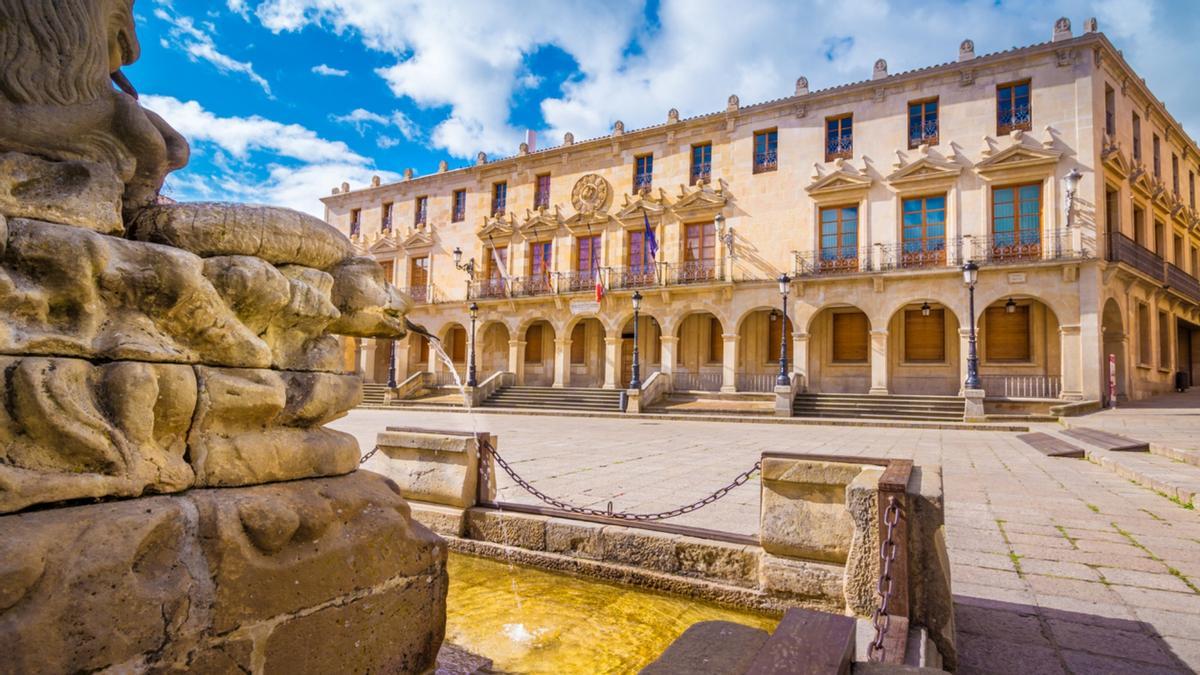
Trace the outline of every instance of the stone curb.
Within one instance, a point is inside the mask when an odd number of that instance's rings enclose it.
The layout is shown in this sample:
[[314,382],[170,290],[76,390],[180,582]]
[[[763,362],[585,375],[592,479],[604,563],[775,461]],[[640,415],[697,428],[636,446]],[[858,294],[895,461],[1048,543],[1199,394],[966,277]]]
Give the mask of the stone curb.
[[[1185,505],[1200,506],[1200,502],[1197,498],[1198,492],[1196,487],[1178,484],[1170,479],[1164,479],[1153,476],[1127,464],[1128,460],[1125,455],[1120,453],[1088,449],[1085,456],[1088,460],[1105,468],[1122,477],[1146,488],[1159,492]],[[1145,458],[1147,453],[1130,453],[1134,457]]]
[[590,412],[539,409],[535,410],[508,408],[477,408],[470,410],[448,406],[383,406],[361,405],[355,409],[426,412],[463,413],[471,412],[483,414],[599,418],[639,420],[715,422],[734,423],[881,428],[1015,432],[1027,432],[1031,429],[1026,425],[1005,424],[951,423],[843,419],[837,418],[758,417],[749,415],[649,414],[638,414]]

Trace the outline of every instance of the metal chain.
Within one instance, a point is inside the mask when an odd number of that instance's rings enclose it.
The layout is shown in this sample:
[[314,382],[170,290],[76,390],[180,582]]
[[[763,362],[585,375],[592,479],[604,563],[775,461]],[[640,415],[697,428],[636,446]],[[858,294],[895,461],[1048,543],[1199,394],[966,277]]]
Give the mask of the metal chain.
[[895,496],[891,496],[884,514],[884,523],[886,527],[886,537],[880,548],[880,558],[882,562],[881,574],[877,583],[877,591],[881,599],[880,605],[876,608],[872,621],[876,633],[868,655],[871,661],[882,662],[884,657],[884,637],[890,625],[890,616],[887,611],[893,588],[892,565],[896,557],[898,548],[893,537],[895,527],[900,517],[900,505]]
[[359,465],[365,464],[369,459],[379,451],[380,446],[376,445],[376,446],[366,453],[360,458]]
[[[635,521],[653,521],[671,518],[695,511],[722,498],[735,488],[748,482],[751,476],[761,469],[761,461],[757,462],[748,470],[741,473],[729,484],[715,491],[709,495],[693,503],[667,511],[652,513],[633,513],[614,510],[610,501],[606,510],[602,510],[576,506],[549,496],[539,490],[518,474],[512,468],[486,440],[482,445],[485,453],[490,453],[504,472],[519,486],[546,504],[573,513]],[[487,462],[483,461],[481,469],[481,478],[485,481],[489,480]]]

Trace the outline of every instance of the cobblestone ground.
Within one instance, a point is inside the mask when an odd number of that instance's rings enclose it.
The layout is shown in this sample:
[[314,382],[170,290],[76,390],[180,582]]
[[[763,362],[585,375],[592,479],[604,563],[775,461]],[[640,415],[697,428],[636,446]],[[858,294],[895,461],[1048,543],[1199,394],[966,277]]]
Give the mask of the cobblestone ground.
[[[355,433],[364,447],[372,447],[375,433],[387,425],[486,431],[498,435],[500,452],[516,470],[548,494],[582,505],[654,512],[690,502],[723,485],[754,462],[763,450],[905,458],[943,465],[947,503],[946,516],[962,673],[1120,673],[1194,672],[1200,668],[1200,515],[1085,460],[1049,459],[1017,440],[1014,433],[507,415],[358,410],[331,426]],[[758,528],[759,485],[756,478],[721,501],[672,522],[750,534]],[[502,500],[535,503],[506,477],[500,487]],[[367,468],[387,459],[377,455]]]

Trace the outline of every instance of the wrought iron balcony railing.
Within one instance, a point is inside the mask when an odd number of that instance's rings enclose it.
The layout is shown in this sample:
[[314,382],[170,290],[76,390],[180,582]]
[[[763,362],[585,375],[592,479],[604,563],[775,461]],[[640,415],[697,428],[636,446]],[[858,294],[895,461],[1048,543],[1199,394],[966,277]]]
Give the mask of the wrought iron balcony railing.
[[1014,130],[1019,129],[1026,131],[1031,130],[1031,108],[1027,105],[1008,108],[1002,108],[997,111],[997,130],[999,135],[1007,134]]
[[946,238],[920,240],[880,246],[882,256],[879,265],[881,270],[930,268],[947,266],[948,260]]
[[705,163],[692,164],[690,172],[690,184],[693,185],[701,179],[708,183],[711,179],[711,162],[703,162]]
[[510,296],[515,297],[527,297],[553,294],[555,291],[550,273],[509,278]]
[[609,268],[607,277],[609,289],[626,289],[650,287],[661,283],[661,265],[653,263],[648,263],[644,265],[637,265]]
[[834,138],[826,140],[826,162],[831,162],[838,158],[851,159],[853,151],[853,135],[845,134]]
[[860,249],[848,246],[821,249],[816,251],[800,252],[794,253],[795,264],[794,271],[794,276],[824,276],[842,274],[849,274],[872,271],[870,248]]
[[504,298],[509,296],[509,287],[503,278],[490,278],[484,280],[476,281],[471,283],[468,288],[468,299],[491,299]]
[[594,291],[598,277],[601,278],[601,270],[598,268],[590,270],[579,270],[557,273],[558,285],[558,292],[563,293],[569,293],[587,291]]
[[633,186],[635,193],[644,190],[649,191],[652,187],[652,174],[639,174],[634,176]]
[[771,151],[756,152],[754,156],[754,162],[753,173],[758,173],[772,171],[776,170],[778,166],[778,155],[776,150],[769,150]]
[[1124,263],[1160,282],[1165,281],[1164,260],[1152,251],[1139,244],[1134,240],[1123,234],[1117,232],[1109,234],[1109,260],[1113,262]]
[[1171,263],[1166,263],[1166,283],[1169,289],[1177,292],[1195,302],[1200,302],[1200,282],[1194,277],[1190,275],[1182,269]]
[[426,285],[414,286],[398,289],[412,299],[414,303],[418,305],[425,304],[436,304],[439,300],[438,295],[436,290],[431,283]]
[[549,208],[550,201],[548,192],[538,192],[534,197],[534,209]]
[[694,284],[718,281],[723,281],[725,277],[722,267],[714,260],[709,259],[672,263],[663,263],[662,268],[663,278],[667,284],[676,285]]
[[938,120],[932,119],[919,122],[911,123],[909,129],[909,148],[912,149],[916,148],[923,144],[934,145],[938,143],[939,131]]

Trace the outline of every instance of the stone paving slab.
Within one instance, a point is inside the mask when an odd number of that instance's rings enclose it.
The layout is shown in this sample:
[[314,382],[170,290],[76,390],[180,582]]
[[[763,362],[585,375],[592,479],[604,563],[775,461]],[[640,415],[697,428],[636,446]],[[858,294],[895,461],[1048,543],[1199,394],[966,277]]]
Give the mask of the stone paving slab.
[[1111,470],[1118,475],[1178,501],[1185,506],[1200,506],[1197,495],[1200,494],[1200,467],[1156,454],[1137,454],[1093,449],[1087,451],[1086,456],[1088,460]]
[[[1200,514],[1088,461],[1048,458],[1017,439],[1013,432],[686,421],[360,410],[332,424],[371,448],[375,433],[387,425],[490,431],[500,437],[500,450],[516,469],[549,494],[583,505],[655,509],[687,503],[723,485],[769,449],[838,455],[906,458],[943,465],[947,507],[946,531],[959,624],[961,673],[1193,672],[1200,669],[1200,589]],[[760,485],[756,477],[723,500],[672,522],[748,534],[757,532]],[[505,477],[499,487],[502,500],[534,503]],[[1051,433],[1062,427],[1035,424],[1035,431]],[[1200,438],[1200,418],[1197,414],[1193,433]],[[385,460],[377,455],[366,468]]]

